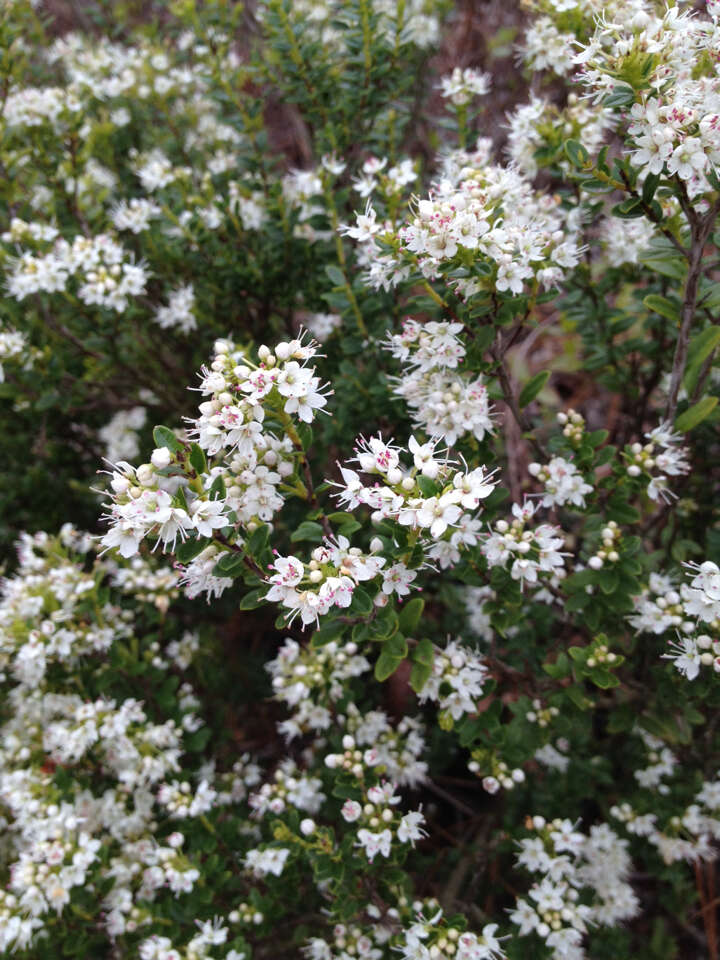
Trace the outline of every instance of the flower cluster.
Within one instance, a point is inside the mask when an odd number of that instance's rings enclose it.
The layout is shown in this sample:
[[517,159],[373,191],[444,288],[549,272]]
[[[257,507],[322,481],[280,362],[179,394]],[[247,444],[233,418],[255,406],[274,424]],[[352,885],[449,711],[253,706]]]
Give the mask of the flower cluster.
[[687,459],[688,449],[679,445],[682,436],[673,432],[669,424],[663,423],[644,435],[648,441],[645,445],[635,442],[624,452],[628,476],[649,480],[646,494],[653,500],[664,499],[668,501],[675,495],[668,489],[668,476],[674,477],[687,474],[691,466]]
[[639,902],[627,880],[631,867],[626,841],[622,840],[605,824],[592,825],[588,834],[581,833],[570,820],[557,819],[547,822],[543,817],[535,816],[529,821],[535,835],[519,841],[518,865],[541,878],[533,883],[527,899],[519,898],[511,917],[521,936],[538,936],[550,950],[552,958],[585,957],[581,942],[591,924],[613,924],[632,917],[638,912]]
[[[626,83],[639,80],[639,70],[643,70],[645,83],[650,92],[639,95],[632,105],[626,127],[627,147],[631,161],[643,174],[678,176],[693,197],[713,189],[706,176],[720,160],[720,123],[718,119],[717,89],[707,81],[706,67],[696,74],[687,68],[690,63],[711,63],[717,37],[717,20],[690,16],[686,11],[669,9],[663,15],[648,6],[641,17],[613,23],[612,28],[596,34],[574,60],[582,66],[585,81],[595,94],[609,90],[618,74]],[[653,53],[643,66],[635,51],[645,48]]]
[[68,281],[74,277],[78,299],[88,306],[95,305],[122,313],[127,310],[130,300],[145,293],[149,274],[144,264],[136,264],[121,244],[106,233],[92,237],[76,236],[71,243],[62,238],[58,239],[50,252],[37,255],[30,252],[22,253],[11,265],[11,270],[7,278],[7,289],[10,296],[20,301],[35,293],[51,293],[68,291]]
[[424,817],[420,810],[402,814],[396,808],[402,798],[394,793],[395,787],[392,783],[384,781],[376,785],[364,786],[365,764],[374,765],[376,758],[358,749],[354,738],[347,733],[342,740],[343,752],[339,754],[328,754],[325,758],[325,763],[330,769],[348,771],[359,781],[359,799],[347,799],[340,812],[344,821],[352,824],[357,833],[355,846],[359,847],[371,863],[378,854],[389,859],[395,838],[402,844],[413,844],[427,834],[422,828]]
[[520,294],[531,281],[547,287],[557,286],[566,270],[578,265],[580,252],[576,239],[566,228],[565,218],[555,198],[536,193],[518,171],[495,166],[477,167],[460,167],[453,180],[442,180],[431,197],[418,201],[414,218],[397,232],[400,256],[418,265],[424,276],[434,276],[440,267],[450,261],[467,266],[470,271],[469,279],[459,281],[456,288],[467,298],[482,290],[495,290],[501,293]]
[[444,919],[442,910],[435,910],[431,916],[426,917],[420,912],[413,923],[402,933],[402,941],[398,946],[404,960],[452,960],[500,960],[506,956],[497,935],[498,924],[487,924],[479,935],[463,929]]
[[559,528],[543,523],[534,528],[527,528],[527,524],[533,517],[537,508],[530,500],[522,505],[514,504],[512,508],[512,521],[500,520],[495,523],[494,528],[482,543],[482,552],[490,567],[510,565],[510,576],[522,584],[537,584],[540,575],[547,575],[548,580],[561,579],[565,576],[563,547],[565,538],[558,536]]
[[[4,582],[2,605],[3,666],[11,668],[3,679],[8,688],[0,754],[0,802],[8,836],[2,854],[10,881],[0,897],[0,950],[26,949],[53,915],[60,916],[91,885],[101,887],[102,927],[113,938],[152,922],[152,903],[167,891],[175,898],[192,890],[201,872],[182,851],[183,834],[158,834],[158,818],[200,816],[211,808],[215,791],[201,778],[193,795],[193,809],[185,809],[169,796],[185,797],[193,791],[187,783],[167,785],[162,782],[179,771],[187,737],[203,725],[194,712],[198,702],[187,683],[180,688],[175,716],[157,721],[137,699],[72,693],[81,662],[127,656],[130,645],[138,645],[143,623],[150,624],[161,594],[176,585],[178,574],[152,570],[145,561],[134,561],[130,578],[121,577],[122,564],[101,559],[90,569],[94,548],[91,539],[68,526],[58,539],[40,533],[20,539],[18,572]],[[137,602],[134,589],[157,591]],[[158,644],[144,642],[150,656]]]
[[451,446],[468,434],[480,441],[488,434],[493,434],[493,417],[486,387],[482,379],[469,377],[459,370],[467,350],[458,334],[463,330],[460,323],[431,321],[423,324],[406,317],[401,332],[390,334],[387,347],[406,370],[397,380],[394,392],[403,399],[412,413],[415,425],[429,436],[441,438]]
[[293,712],[292,717],[282,722],[280,729],[289,740],[309,730],[327,730],[332,724],[331,707],[346,693],[350,679],[370,670],[370,663],[353,641],[342,644],[332,641],[320,647],[307,646],[301,647],[293,638],[286,638],[275,659],[268,662],[266,668],[272,676],[272,685],[275,698],[285,703]]
[[98,437],[105,445],[105,458],[111,463],[132,459],[138,456],[140,452],[140,444],[138,436],[138,432],[144,427],[147,420],[147,411],[145,407],[138,406],[118,411],[105,426],[98,431]]
[[528,468],[530,474],[544,484],[545,490],[540,504],[544,507],[562,506],[570,504],[581,509],[585,509],[585,496],[593,492],[593,486],[586,482],[573,463],[555,455],[547,464],[543,465],[536,462],[531,463]]
[[711,860],[715,858],[714,844],[720,834],[720,783],[716,777],[705,780],[691,791],[687,790],[687,772],[673,752],[657,737],[637,727],[634,731],[640,738],[644,749],[644,767],[635,771],[634,776],[642,790],[633,804],[626,801],[615,804],[610,811],[611,815],[622,824],[630,835],[643,838],[657,850],[664,862]]
[[[135,468],[123,461],[116,466],[111,481],[113,496],[109,516],[112,526],[102,539],[106,547],[117,547],[124,557],[135,555],[143,538],[151,535],[168,547],[194,532],[197,537],[212,539],[221,528],[269,521],[284,502],[277,487],[294,472],[293,441],[287,435],[281,440],[264,428],[265,417],[274,418],[287,429],[292,413],[307,423],[326,402],[313,368],[305,364],[316,353],[313,346],[297,340],[277,345],[275,353],[261,346],[257,365],[230,341],[218,341],[210,368],[203,368],[200,391],[211,398],[200,403],[200,418],[190,421],[188,433],[197,440],[203,462],[199,474],[191,462],[189,477],[181,445],[172,435],[168,439],[174,449],[165,446],[156,448],[150,462]],[[222,588],[208,576],[218,560],[205,572],[206,555],[201,552],[185,573],[193,593]],[[207,465],[205,454],[217,460]]]
[[422,758],[426,750],[425,726],[420,718],[407,715],[396,723],[392,723],[385,712],[377,709],[362,713],[354,703],[349,703],[345,717],[339,716],[338,720],[344,720],[345,728],[359,747],[365,747],[364,759],[385,773],[396,785],[414,788],[423,782],[427,775],[429,764]]
[[[340,489],[338,500],[352,510],[362,504],[371,508],[373,520],[392,519],[401,527],[407,527],[416,542],[420,534],[428,533],[431,539],[427,552],[429,558],[447,567],[459,558],[461,548],[477,545],[480,522],[470,515],[493,491],[496,481],[483,467],[463,471],[455,469],[453,462],[447,458],[440,460],[436,454],[438,439],[420,443],[414,436],[409,439],[407,453],[413,458],[413,466],[409,467],[400,460],[402,449],[375,437],[366,440],[361,437],[357,442],[357,456],[348,463],[356,463],[362,472],[378,479],[372,487],[365,485],[357,472],[347,467],[340,467],[343,484],[336,484]],[[408,584],[415,578],[402,563],[386,569],[383,575],[385,593],[408,594]]]
[[464,715],[475,713],[477,702],[483,696],[483,684],[487,677],[487,668],[480,656],[459,642],[450,641],[443,650],[436,650],[433,660],[431,675],[423,686],[419,695],[420,703],[429,700],[436,702],[441,712],[440,717],[441,725],[448,722],[459,721]]
[[457,107],[464,107],[473,97],[486,95],[490,89],[490,76],[475,69],[456,67],[450,75],[441,78],[440,85],[442,96],[449,100]]
[[[84,657],[106,652],[115,639],[129,636],[132,629],[119,605],[103,601],[100,586],[103,579],[124,585],[128,592],[150,590],[145,596],[150,603],[166,606],[177,586],[177,573],[166,568],[154,571],[146,564],[133,575],[134,583],[129,583],[118,564],[110,560],[100,561],[93,570],[86,571],[65,549],[63,544],[43,533],[32,536],[24,534],[18,543],[19,566],[15,574],[3,581],[0,603],[0,670],[28,689],[36,687],[53,664],[64,663],[71,666]],[[91,611],[99,611],[100,616],[86,616]]]

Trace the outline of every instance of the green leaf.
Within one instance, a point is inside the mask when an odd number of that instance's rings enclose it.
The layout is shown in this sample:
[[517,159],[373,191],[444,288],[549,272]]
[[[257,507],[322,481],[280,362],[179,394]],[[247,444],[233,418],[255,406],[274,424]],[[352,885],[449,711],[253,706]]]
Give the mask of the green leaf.
[[588,152],[582,144],[573,140],[567,140],[564,145],[564,149],[565,153],[572,164],[577,167],[583,167],[589,162],[589,156]]
[[626,108],[631,106],[635,100],[635,93],[631,86],[618,85],[602,100],[603,106],[611,109],[618,108]]
[[246,543],[246,548],[249,553],[256,557],[258,556],[267,548],[269,539],[269,526],[266,524],[261,524],[248,536]]
[[320,524],[313,521],[303,521],[291,535],[290,538],[291,542],[309,541],[312,542],[321,542],[324,531]]
[[244,569],[244,554],[233,551],[228,553],[223,554],[215,565],[213,572],[216,576],[232,578],[238,577]]
[[176,453],[183,449],[183,444],[179,441],[174,432],[169,428],[162,425],[154,426],[153,433],[153,440],[156,447],[166,447]]
[[325,267],[326,274],[333,284],[337,287],[344,287],[347,281],[342,271],[335,265],[331,264]]
[[190,450],[189,461],[191,465],[198,475],[204,475],[207,471],[207,463],[204,451],[202,449],[197,443],[193,443]]
[[352,514],[344,512],[336,512],[329,515],[327,519],[332,523],[339,527],[340,534],[348,537],[363,526]]
[[175,551],[175,557],[178,562],[182,564],[188,564],[196,557],[207,547],[210,541],[203,538],[197,539],[187,539],[185,542],[178,545]]
[[351,607],[353,613],[360,616],[369,616],[372,612],[374,608],[374,604],[372,599],[366,591],[362,588],[356,587],[353,593],[353,597]]
[[680,312],[678,307],[668,299],[659,295],[654,294],[650,294],[643,299],[643,303],[647,308],[676,323],[680,323]]
[[530,404],[538,395],[544,387],[551,376],[551,372],[546,370],[538,373],[529,380],[521,390],[518,402],[521,409]]
[[720,326],[710,326],[691,339],[688,348],[686,371],[683,379],[683,383],[688,393],[692,394],[696,386],[701,367],[707,359],[720,344]]
[[298,423],[296,427],[296,431],[301,441],[304,450],[307,451],[310,447],[313,441],[313,432],[311,426],[305,423]]
[[568,675],[570,671],[570,662],[568,656],[563,652],[558,657],[555,663],[545,663],[541,666],[545,672],[554,679],[559,679]]
[[438,491],[438,487],[434,481],[429,478],[422,475],[417,475],[415,478],[417,484],[424,498],[429,498],[436,495]]
[[412,636],[420,620],[424,606],[424,599],[419,597],[414,597],[405,604],[400,611],[399,616],[399,630],[406,636]]
[[416,693],[420,692],[431,675],[434,656],[434,648],[431,640],[427,638],[423,638],[416,646],[413,650],[411,656],[413,663],[410,680],[411,687]]
[[400,664],[406,657],[408,648],[405,638],[398,633],[384,641],[379,658],[376,662],[374,673],[375,677],[379,682],[383,682],[396,671]]
[[212,500],[223,499],[225,494],[225,487],[222,475],[218,475],[214,480],[208,492],[209,498]]
[[430,677],[432,672],[432,666],[420,663],[414,662],[411,669],[410,680],[410,685],[415,693],[420,693]]
[[718,402],[718,396],[706,396],[681,414],[675,421],[675,428],[681,432],[686,432],[694,428],[711,414]]
[[622,524],[634,524],[639,522],[640,518],[639,512],[633,507],[619,498],[611,498],[607,506],[607,519]]
[[591,682],[601,689],[608,689],[619,686],[620,681],[615,675],[604,669],[600,668],[592,671],[589,675]]
[[262,587],[250,591],[241,598],[239,605],[239,610],[249,610],[254,609],[262,605],[262,602],[267,592],[267,587]]
[[434,658],[434,648],[432,642],[429,638],[424,638],[418,642],[413,651],[412,656],[413,661],[421,663],[425,665],[432,665]]
[[670,240],[662,236],[653,240],[648,247],[639,257],[640,262],[650,269],[664,276],[677,280],[683,280],[685,276],[687,265],[686,261],[677,250]]
[[601,591],[606,594],[613,594],[618,587],[619,583],[619,578],[617,572],[611,568],[603,568],[598,573],[598,580]]
[[660,176],[655,174],[648,174],[643,184],[642,193],[642,199],[645,204],[650,204],[654,197],[655,192],[660,182]]
[[313,634],[311,641],[311,647],[316,648],[321,647],[331,642],[338,640],[342,635],[346,625],[336,621],[332,621],[329,623],[325,624]]
[[644,209],[643,204],[640,198],[631,197],[613,206],[611,211],[612,215],[621,219],[635,219],[644,216]]

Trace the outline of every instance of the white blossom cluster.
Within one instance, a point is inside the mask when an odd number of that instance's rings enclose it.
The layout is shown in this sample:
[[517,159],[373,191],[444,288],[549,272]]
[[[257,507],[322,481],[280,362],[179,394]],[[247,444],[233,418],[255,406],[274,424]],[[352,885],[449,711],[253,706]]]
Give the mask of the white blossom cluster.
[[605,823],[593,825],[587,834],[578,830],[577,825],[568,820],[556,819],[548,822],[542,817],[536,816],[530,819],[535,835],[519,841],[518,865],[540,878],[533,883],[527,898],[519,898],[510,918],[519,929],[520,936],[535,935],[542,940],[555,960],[582,960],[586,955],[582,945],[583,938],[592,924],[612,925],[635,916],[639,910],[639,901],[628,881],[632,866],[627,850],[627,841],[621,839]]
[[462,107],[466,105],[475,97],[486,95],[490,89],[490,79],[489,75],[472,68],[455,67],[450,74],[441,78],[439,86],[443,97],[450,100],[455,107]]
[[559,528],[544,523],[532,528],[527,527],[538,507],[527,499],[523,505],[512,504],[512,521],[500,520],[495,523],[494,528],[482,543],[482,551],[490,567],[498,566],[509,567],[511,577],[523,584],[537,584],[541,575],[545,575],[548,580],[563,579],[565,575],[563,546],[565,541]]
[[155,934],[139,943],[138,960],[219,960],[218,950],[222,951],[223,960],[244,960],[246,954],[229,946],[230,925],[238,911],[234,910],[228,914],[227,919],[216,916],[211,920],[197,921],[198,932],[183,947],[177,948],[170,938]]
[[480,656],[462,643],[455,641],[450,641],[444,649],[436,649],[434,654],[431,674],[419,694],[421,704],[429,700],[437,703],[442,714],[447,714],[454,721],[459,721],[464,715],[476,713],[477,702],[483,696],[483,686],[488,674],[487,667]]
[[84,102],[75,91],[60,87],[25,87],[9,91],[4,106],[2,120],[3,126],[9,130],[39,127],[48,124],[58,129],[71,124],[76,123],[84,108]]
[[625,454],[628,475],[632,477],[642,477],[648,480],[647,494],[653,500],[663,499],[668,503],[674,495],[668,486],[668,476],[675,477],[689,473],[688,449],[680,445],[681,435],[673,432],[670,423],[662,423],[657,427],[645,434],[646,444],[634,442]]
[[655,226],[645,219],[625,220],[611,216],[603,218],[600,229],[600,241],[606,255],[608,263],[612,266],[617,267],[627,264],[638,264],[640,257],[648,247],[656,232]]
[[121,460],[133,459],[140,454],[140,445],[138,433],[145,425],[147,420],[147,410],[142,406],[136,406],[125,410],[120,410],[112,416],[109,422],[98,431],[98,436],[105,446],[105,458],[111,463],[115,463]]
[[567,77],[576,71],[577,40],[586,41],[595,33],[596,23],[606,21],[617,27],[631,30],[635,27],[642,28],[656,18],[656,6],[648,0],[530,0],[528,6],[535,16],[530,18],[521,49],[521,53],[528,66],[535,70],[549,70],[562,77]]
[[353,641],[340,644],[332,641],[320,647],[307,646],[301,647],[293,638],[286,638],[276,657],[268,662],[266,668],[272,677],[272,685],[275,698],[285,703],[292,711],[292,716],[280,723],[280,730],[288,739],[292,739],[310,730],[328,730],[332,723],[331,706],[345,695],[350,680],[370,670],[370,663]]
[[[69,80],[70,89],[83,98],[95,97],[110,104],[116,101],[127,102],[128,99],[147,100],[154,96],[175,97],[203,91],[207,86],[207,78],[201,63],[172,63],[169,50],[160,51],[143,41],[133,44],[114,43],[108,36],[91,36],[78,32],[69,32],[55,40],[46,52],[49,63],[60,65]],[[208,51],[192,37],[185,34],[178,43],[178,50],[181,54],[190,43],[195,43],[198,58]]]
[[[87,571],[68,554],[58,541],[42,532],[31,536],[24,533],[18,543],[19,566],[15,574],[3,580],[0,598],[0,671],[29,689],[41,682],[50,666],[57,663],[76,664],[83,656],[105,653],[115,638],[129,635],[131,628],[122,609],[108,602],[100,608],[103,615],[99,621],[84,618],[83,613],[97,602],[99,575],[122,581],[118,563],[104,560],[93,570]],[[170,569],[154,571],[144,561],[141,569],[135,571],[133,586],[140,592],[148,589],[148,601],[156,605],[176,590],[178,575]],[[71,531],[64,531],[66,543]]]
[[193,285],[189,284],[172,291],[169,295],[167,305],[160,306],[155,315],[155,321],[162,329],[177,328],[184,334],[188,334],[197,328],[197,320],[194,312],[195,306],[195,298]]
[[295,556],[277,557],[271,567],[273,572],[268,579],[270,589],[264,598],[279,603],[291,611],[288,622],[299,616],[303,626],[313,623],[319,624],[319,617],[328,613],[333,607],[346,608],[352,603],[354,590],[360,583],[375,579],[385,564],[385,558],[363,554],[359,548],[350,547],[347,538],[339,536],[336,542],[327,539],[325,545],[315,549],[307,566]]
[[[554,104],[531,93],[529,101],[516,107],[508,117],[508,154],[513,163],[529,178],[534,178],[538,171],[538,162],[535,154],[552,137],[552,142],[562,142],[571,139],[579,143],[593,156],[597,154],[614,124],[612,112],[590,104],[571,90],[568,95],[566,108],[559,110]],[[568,161],[562,156],[558,162],[562,169],[569,169]],[[651,236],[654,230],[650,223],[649,227]],[[626,221],[615,220],[619,225]]]
[[720,161],[720,94],[716,75],[711,71],[693,69],[698,63],[711,62],[717,49],[720,32],[717,13],[712,6],[708,8],[709,17],[692,16],[690,11],[674,7],[662,11],[646,3],[643,16],[614,22],[596,33],[574,61],[582,66],[584,80],[595,94],[602,94],[613,86],[620,67],[631,59],[633,50],[642,47],[653,53],[652,67],[645,86],[650,90],[633,104],[627,126],[628,148],[631,161],[644,175],[666,173],[683,181],[692,198],[713,189],[706,176]]
[[419,910],[414,922],[402,933],[402,941],[399,945],[400,955],[405,960],[500,960],[506,956],[497,935],[498,924],[485,924],[480,934],[460,929],[452,925],[452,921],[444,921],[442,909],[434,909],[431,915],[426,917]]
[[50,252],[36,255],[26,251],[12,262],[6,285],[9,296],[20,301],[35,293],[66,292],[70,278],[75,279],[77,296],[85,305],[96,305],[122,313],[127,309],[131,299],[145,293],[149,271],[141,264],[137,264],[123,247],[110,234],[100,234],[93,237],[77,236],[70,242],[62,238],[56,240]]
[[257,818],[263,818],[268,812],[277,815],[288,809],[295,809],[312,814],[318,813],[326,797],[322,790],[322,780],[299,769],[297,765],[291,758],[285,759],[274,773],[272,779],[261,786],[258,791],[249,795],[249,806]]
[[350,771],[359,783],[360,799],[347,799],[343,805],[341,813],[344,822],[352,824],[358,838],[353,846],[359,847],[371,863],[378,854],[386,858],[390,857],[394,839],[403,844],[409,843],[414,846],[415,841],[426,835],[422,827],[424,817],[421,811],[412,811],[403,815],[396,809],[402,798],[395,793],[395,785],[386,781],[367,787],[363,784],[366,764],[372,766],[374,758],[358,749],[353,737],[347,733],[342,740],[343,752],[328,754],[325,758],[325,765],[332,770]]
[[3,364],[9,361],[19,364],[22,369],[29,369],[32,365],[36,352],[28,343],[26,336],[21,331],[6,325],[0,331],[0,383],[5,382],[5,370]]
[[650,573],[647,587],[634,600],[635,611],[628,620],[638,632],[660,635],[673,630],[677,638],[668,642],[669,651],[662,658],[671,660],[676,669],[689,680],[695,680],[699,675],[702,667],[712,667],[715,673],[720,672],[720,569],[711,560],[698,564],[686,564],[692,576],[690,584],[679,584],[671,575]]
[[160,217],[162,211],[160,206],[153,201],[145,198],[132,197],[128,200],[123,199],[116,204],[110,212],[111,221],[117,230],[127,230],[137,235],[149,229],[151,225],[151,220]]
[[[374,28],[378,36],[388,43],[395,44],[397,36],[402,36],[403,41],[424,50],[437,44],[440,34],[440,19],[437,3],[424,0],[411,0],[399,7],[391,0],[372,0],[369,6],[374,16]],[[290,9],[290,17],[299,20],[310,35],[325,48],[345,54],[344,37],[334,21],[338,15],[338,5],[332,0],[297,0]],[[265,20],[264,4],[260,4],[258,12],[261,20]]]
[[555,456],[545,465],[535,462],[531,463],[528,468],[530,474],[544,484],[545,491],[540,502],[543,507],[563,506],[567,504],[583,509],[585,508],[585,496],[593,492],[593,486],[586,482],[573,463],[559,456]]
[[[531,281],[548,288],[555,286],[562,280],[565,271],[579,263],[580,249],[573,230],[555,197],[535,192],[518,170],[498,166],[460,167],[454,175],[439,182],[430,197],[417,202],[412,220],[400,228],[394,238],[400,244],[396,266],[412,264],[426,277],[434,277],[441,266],[451,261],[470,268],[469,278],[456,281],[457,292],[468,299],[483,289],[520,295]],[[381,225],[375,223],[375,213],[371,208],[366,215],[358,215],[357,226],[340,228],[351,238],[367,243],[377,235],[393,240],[393,234],[383,233]]]
[[[194,532],[200,538],[214,539],[218,530],[238,524],[248,525],[270,520],[284,502],[277,488],[293,471],[293,440],[286,434],[282,441],[262,426],[266,415],[276,417],[284,428],[294,415],[306,423],[327,403],[320,382],[306,362],[314,356],[315,347],[297,340],[277,345],[275,353],[261,346],[257,365],[230,341],[217,341],[211,368],[203,368],[200,391],[209,398],[200,404],[200,418],[190,421],[189,433],[208,456],[214,458],[192,486],[182,474],[168,475],[168,470],[178,459],[168,447],[156,448],[149,463],[136,468],[123,461],[113,471],[111,483],[113,494],[109,516],[112,525],[101,541],[106,547],[118,548],[124,557],[135,555],[144,536],[152,535],[167,548]],[[219,594],[226,585],[212,571],[223,552],[210,544],[188,565],[185,574],[189,594],[194,595],[204,591]]]
[[[631,835],[642,837],[655,848],[666,864],[684,860],[688,862],[711,861],[717,859],[717,843],[720,838],[720,780],[717,776],[711,780],[705,780],[695,794],[691,803],[683,807],[679,813],[663,818],[655,810],[657,806],[657,793],[668,795],[670,791],[665,784],[650,786],[649,813],[640,813],[629,803],[623,802],[612,807],[610,812]],[[662,827],[658,826],[658,821],[665,820]],[[661,792],[659,786],[667,787]]]
[[[357,463],[361,472],[375,479],[375,486],[367,486],[356,471],[344,466],[339,467],[343,482],[336,484],[340,489],[339,502],[351,510],[362,504],[371,508],[374,522],[387,518],[408,529],[416,542],[420,536],[431,538],[426,547],[428,558],[446,567],[457,561],[463,548],[479,543],[480,521],[471,515],[492,492],[497,482],[483,466],[470,470],[457,470],[453,461],[437,457],[438,437],[421,444],[414,436],[409,439],[407,453],[413,459],[413,467],[408,467],[400,458],[403,449],[384,442],[380,437],[360,438],[356,441],[357,456],[348,463]],[[383,591],[403,596],[409,592],[409,585],[417,574],[400,562],[383,571]],[[429,496],[423,494],[422,480],[432,481],[437,492]]]
[[473,378],[464,375],[458,368],[465,358],[466,347],[458,335],[463,328],[461,323],[430,321],[423,324],[406,317],[399,333],[391,333],[388,339],[388,349],[404,368],[403,373],[397,380],[394,392],[403,399],[412,413],[415,425],[429,436],[441,438],[452,446],[463,436],[470,435],[480,441],[493,432],[493,415],[486,388],[481,377]]
[[414,788],[421,784],[428,772],[427,762],[422,758],[426,748],[425,727],[421,719],[407,714],[394,724],[383,710],[375,709],[364,713],[353,703],[349,703],[343,718],[347,732],[352,736],[358,747],[365,747],[364,760],[370,765],[385,771],[385,775],[398,785]]
[[[18,571],[3,583],[0,620],[6,710],[0,738],[0,808],[5,834],[0,860],[9,880],[0,895],[0,952],[26,949],[45,929],[46,921],[70,908],[75,892],[100,884],[103,927],[111,938],[153,922],[151,903],[166,892],[175,898],[192,890],[201,873],[183,852],[183,834],[158,832],[158,820],[197,816],[209,811],[215,798],[224,803],[241,801],[258,775],[256,766],[244,757],[223,780],[221,795],[200,775],[196,787],[169,779],[179,773],[185,749],[184,736],[203,725],[194,712],[198,702],[187,683],[178,690],[177,717],[154,720],[140,700],[82,696],[72,691],[79,660],[99,654],[105,659],[115,644],[122,648],[141,627],[142,602],[162,610],[158,598],[177,584],[177,573],[163,574],[136,557],[130,578],[121,577],[122,564],[100,559],[92,570],[93,540],[67,525],[58,539],[41,533],[20,538]],[[110,584],[110,597],[100,592],[104,581]],[[134,588],[143,596],[138,606]],[[118,606],[119,590],[126,603]]]

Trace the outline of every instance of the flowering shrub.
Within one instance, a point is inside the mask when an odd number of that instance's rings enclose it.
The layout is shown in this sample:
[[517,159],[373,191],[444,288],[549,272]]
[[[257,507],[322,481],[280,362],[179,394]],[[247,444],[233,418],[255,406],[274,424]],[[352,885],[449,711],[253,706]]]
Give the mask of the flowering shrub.
[[249,10],[223,0],[152,7],[140,24],[128,10],[63,34],[35,3],[6,2],[0,27],[1,360],[3,545],[13,542],[0,592],[0,877],[0,954],[38,960],[67,956],[186,960],[306,957],[310,960],[559,960],[720,956],[715,865],[720,842],[720,530],[718,523],[720,296],[720,4],[527,0],[512,53],[533,88],[520,93],[494,140],[486,136],[494,91],[510,83],[500,35],[472,65],[446,53],[462,10],[443,0],[265,0]]

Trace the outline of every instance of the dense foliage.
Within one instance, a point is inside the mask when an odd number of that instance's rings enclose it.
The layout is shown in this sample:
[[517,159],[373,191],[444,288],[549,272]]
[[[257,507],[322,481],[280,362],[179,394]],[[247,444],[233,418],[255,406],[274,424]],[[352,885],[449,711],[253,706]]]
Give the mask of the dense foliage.
[[266,0],[255,5],[187,0],[144,10],[96,4],[74,32],[62,32],[41,5],[4,0],[0,28],[0,361],[2,507],[0,537],[7,558],[0,600],[0,954],[39,960],[66,956],[176,960],[242,960],[304,956],[313,960],[553,960],[720,957],[715,863],[720,839],[720,531],[717,498],[720,475],[720,0],[667,6],[652,0],[527,0],[512,53],[529,87],[491,140],[492,92],[510,83],[505,35],[469,61],[451,59],[463,8],[434,0]]

